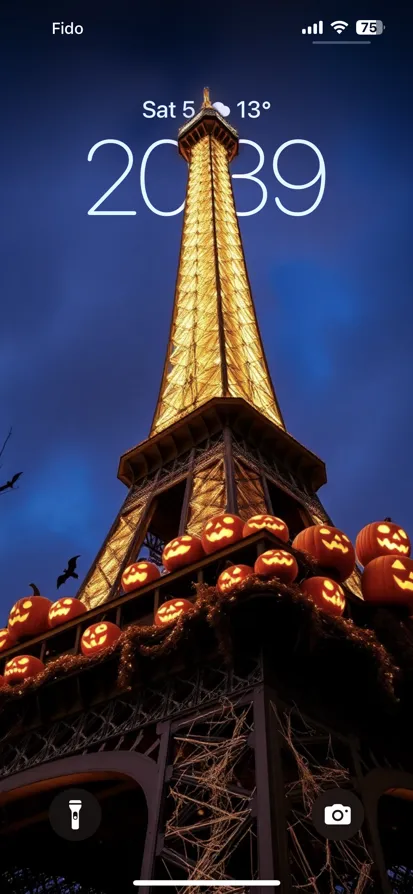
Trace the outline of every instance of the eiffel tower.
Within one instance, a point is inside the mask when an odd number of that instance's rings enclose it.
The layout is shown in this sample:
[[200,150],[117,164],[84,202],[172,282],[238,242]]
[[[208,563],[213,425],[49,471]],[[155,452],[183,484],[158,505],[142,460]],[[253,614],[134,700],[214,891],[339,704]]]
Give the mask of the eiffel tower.
[[[341,729],[336,710],[330,712],[321,694],[306,686],[304,663],[294,679],[275,663],[270,631],[277,622],[269,601],[258,596],[227,631],[233,647],[225,652],[225,629],[221,640],[194,627],[181,651],[179,644],[169,659],[154,661],[149,645],[145,669],[122,688],[116,678],[116,655],[86,669],[76,663],[84,616],[25,643],[25,653],[39,656],[46,664],[64,654],[74,658],[65,673],[3,705],[0,717],[0,886],[2,894],[109,894],[132,890],[132,881],[140,879],[145,894],[150,880],[245,880],[236,890],[272,892],[280,879],[282,892],[392,892],[384,856],[369,788],[371,775],[391,766],[361,740],[356,728]],[[206,88],[202,108],[178,133],[179,154],[188,163],[188,181],[174,305],[162,380],[149,438],[121,455],[118,476],[128,489],[126,498],[77,596],[88,610],[87,621],[115,621],[123,630],[134,624],[151,625],[156,610],[165,599],[193,595],[192,586],[207,587],[230,561],[252,563],[261,551],[281,544],[265,529],[172,575],[164,575],[138,592],[123,593],[122,576],[127,567],[143,557],[161,566],[164,545],[184,532],[199,535],[210,517],[223,511],[247,519],[256,514],[272,514],[286,521],[292,539],[310,524],[332,524],[316,493],[327,480],[323,462],[287,432],[272,383],[257,322],[232,189],[230,165],[239,148],[238,134],[212,105]],[[366,804],[367,843],[359,837],[334,850],[315,832],[309,811],[314,781],[322,777],[333,787],[352,785]],[[59,837],[51,829],[47,811],[52,797],[76,784],[93,792],[102,805],[102,823],[94,837],[74,844]],[[306,630],[285,631],[285,660],[306,647]],[[362,599],[357,569],[345,584],[355,612]],[[413,891],[407,878],[406,869],[397,891]],[[325,686],[336,670],[327,666]],[[390,775],[382,785],[383,792],[392,787]],[[18,646],[4,654],[5,660],[18,653]]]

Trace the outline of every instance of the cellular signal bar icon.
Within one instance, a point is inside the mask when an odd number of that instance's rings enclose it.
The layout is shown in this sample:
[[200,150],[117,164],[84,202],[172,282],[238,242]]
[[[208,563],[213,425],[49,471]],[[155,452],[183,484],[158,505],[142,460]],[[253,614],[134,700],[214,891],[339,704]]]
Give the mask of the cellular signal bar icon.
[[316,35],[318,34],[322,35],[323,33],[323,23],[324,22],[320,21],[319,22],[302,29],[302,34],[312,34]]

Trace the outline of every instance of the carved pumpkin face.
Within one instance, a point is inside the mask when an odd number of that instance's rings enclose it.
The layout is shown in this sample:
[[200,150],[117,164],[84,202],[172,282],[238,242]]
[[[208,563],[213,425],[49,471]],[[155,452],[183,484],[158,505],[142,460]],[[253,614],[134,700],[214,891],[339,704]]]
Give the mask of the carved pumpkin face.
[[384,603],[389,604],[413,606],[413,558],[398,558],[393,555],[388,556],[381,556],[369,562],[365,568],[361,578],[361,587],[363,596],[366,601],[377,604]]
[[228,593],[235,589],[239,584],[253,573],[253,568],[246,565],[233,565],[222,572],[218,577],[217,586],[218,591],[222,594]]
[[26,655],[23,656],[19,655],[8,661],[5,666],[4,677],[6,683],[12,684],[19,683],[42,672],[44,669],[44,664],[40,659],[34,656]]
[[16,642],[16,638],[13,634],[9,632],[8,628],[0,629],[0,652],[5,651],[13,646]]
[[211,518],[207,523],[202,534],[202,543],[205,553],[210,554],[229,546],[238,541],[242,538],[244,524],[241,517],[227,513],[222,513]]
[[395,555],[401,558],[410,556],[411,546],[409,537],[403,529],[391,522],[373,522],[362,529],[357,536],[356,541],[356,551],[357,557],[361,565],[365,566],[371,561],[380,556]]
[[276,577],[283,582],[287,584],[292,583],[296,578],[298,574],[298,564],[294,556],[285,550],[280,550],[275,549],[266,551],[259,556],[255,563],[254,568],[255,573],[264,578]]
[[172,599],[162,604],[158,609],[155,615],[155,625],[158,627],[163,627],[174,623],[185,613],[193,611],[193,604],[188,599]]
[[81,639],[81,651],[84,656],[89,656],[100,652],[115,644],[121,635],[121,631],[118,626],[110,622],[100,622],[87,628],[83,633]]
[[205,555],[201,539],[194,535],[188,534],[184,534],[169,542],[164,548],[162,556],[162,561],[165,568],[171,572],[190,564],[199,560]]
[[321,568],[333,571],[340,581],[345,581],[354,570],[355,562],[355,553],[354,548],[348,537],[340,530],[329,525],[313,525],[300,532],[295,538],[292,545],[297,549],[308,553],[317,563]]
[[48,629],[48,617],[50,608],[52,604],[51,601],[41,596],[31,596],[24,599],[20,599],[13,607],[10,612],[8,623],[8,628],[11,635],[17,640],[38,635],[44,632]]
[[123,590],[126,592],[132,591],[148,584],[156,580],[160,577],[160,569],[154,563],[147,561],[140,561],[127,567],[124,571],[121,579]]
[[256,515],[249,519],[245,524],[243,530],[243,537],[249,536],[259,530],[264,529],[268,530],[276,536],[276,537],[284,542],[288,542],[289,538],[289,532],[288,527],[282,519],[269,515]]
[[345,594],[341,586],[333,580],[320,576],[316,576],[303,581],[300,586],[302,591],[306,596],[310,597],[317,606],[325,612],[331,615],[340,616],[343,614],[346,604]]
[[86,609],[85,605],[77,599],[69,597],[62,598],[52,604],[49,610],[48,619],[49,627],[53,628],[85,613]]

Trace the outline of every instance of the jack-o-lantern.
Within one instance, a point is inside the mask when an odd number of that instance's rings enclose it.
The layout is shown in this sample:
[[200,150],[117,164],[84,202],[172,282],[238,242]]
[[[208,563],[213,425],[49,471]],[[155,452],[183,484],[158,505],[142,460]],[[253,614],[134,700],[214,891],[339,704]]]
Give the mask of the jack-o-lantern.
[[174,623],[185,613],[191,612],[193,609],[193,605],[188,599],[173,599],[165,602],[158,608],[155,614],[154,622],[157,627],[163,627]]
[[201,559],[205,554],[201,539],[197,536],[189,534],[185,534],[176,538],[165,545],[162,556],[162,561],[165,568],[171,572],[197,561]]
[[205,553],[211,554],[233,544],[242,538],[244,523],[239,516],[226,513],[222,513],[211,518],[207,523],[202,534],[202,543]]
[[361,586],[363,597],[367,602],[379,604],[388,604],[413,606],[413,558],[399,558],[393,555],[377,557],[367,564],[361,577]]
[[285,522],[280,518],[269,515],[262,514],[253,516],[244,524],[243,533],[243,538],[247,537],[261,529],[265,529],[269,531],[273,534],[280,540],[287,543],[289,539],[289,529]]
[[52,602],[44,597],[40,596],[32,596],[19,600],[11,609],[8,621],[8,629],[11,635],[17,640],[38,635],[44,632],[48,629],[48,618],[49,612]]
[[294,548],[308,553],[317,563],[321,568],[335,572],[335,576],[341,581],[345,581],[350,575],[354,569],[355,563],[355,550],[347,535],[335,527],[328,525],[314,525],[306,528],[297,535],[292,544]]
[[253,568],[249,566],[239,564],[241,565],[233,565],[229,567],[220,574],[217,581],[217,589],[222,594],[228,593],[234,590],[239,584],[253,573]]
[[160,570],[157,565],[151,562],[142,560],[127,567],[124,571],[121,579],[123,590],[126,592],[132,591],[148,584],[156,580],[160,577]]
[[4,673],[4,679],[6,683],[12,684],[19,683],[40,673],[44,670],[44,664],[39,658],[29,655],[18,655],[6,662]]
[[69,597],[62,598],[52,604],[49,610],[48,619],[49,627],[52,628],[56,627],[85,613],[87,610],[85,605],[77,599]]
[[121,635],[121,631],[119,627],[113,623],[109,622],[99,622],[87,628],[83,633],[81,639],[81,651],[84,656],[89,656],[100,652],[115,644]]
[[361,565],[365,566],[372,560],[381,556],[395,555],[402,558],[410,556],[411,547],[410,540],[406,532],[397,525],[389,521],[374,522],[367,525],[358,533],[355,546],[357,558]]
[[300,584],[301,591],[312,600],[320,609],[329,614],[336,616],[341,616],[345,610],[346,602],[344,591],[338,583],[330,579],[320,576],[316,576],[305,580]]
[[292,583],[296,578],[298,574],[298,564],[294,556],[285,550],[272,549],[264,552],[257,559],[254,566],[255,573],[261,577],[266,578],[276,577],[283,582],[287,584]]
[[17,642],[16,638],[12,632],[11,634],[7,627],[0,630],[0,652],[5,651],[13,646]]

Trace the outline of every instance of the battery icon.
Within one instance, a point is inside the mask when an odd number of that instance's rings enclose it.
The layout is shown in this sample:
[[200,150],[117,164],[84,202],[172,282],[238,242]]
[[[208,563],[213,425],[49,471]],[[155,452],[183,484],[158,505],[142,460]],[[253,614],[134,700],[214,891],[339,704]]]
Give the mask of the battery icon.
[[359,35],[378,35],[383,33],[385,26],[381,20],[358,20],[356,23],[356,33]]

